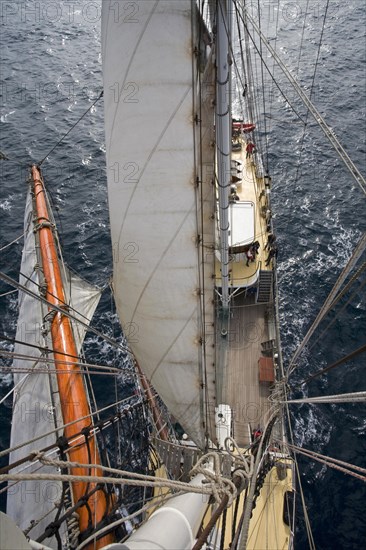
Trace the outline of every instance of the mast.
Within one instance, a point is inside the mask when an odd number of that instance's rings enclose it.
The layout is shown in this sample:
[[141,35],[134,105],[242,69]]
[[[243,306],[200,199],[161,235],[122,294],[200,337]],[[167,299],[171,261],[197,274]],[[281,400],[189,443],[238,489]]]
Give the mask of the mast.
[[149,404],[149,407],[152,413],[157,432],[158,437],[167,442],[169,438],[169,434],[167,426],[163,419],[160,408],[157,403],[155,393],[149,381],[145,375],[142,371],[137,361],[134,361],[141,385],[144,391]]
[[231,116],[230,93],[230,78],[229,23],[229,0],[219,0],[217,14],[217,71],[216,92],[217,96],[216,121],[217,178],[218,178],[220,244],[222,292],[221,296],[223,311],[227,310],[229,303],[229,292],[228,288],[229,278],[229,257],[228,248],[229,220],[229,191],[231,180],[231,130],[230,126]]
[[[75,435],[91,427],[87,420],[76,420],[90,415],[90,409],[82,375],[74,371],[79,371],[77,349],[70,320],[67,316],[51,310],[54,314],[51,323],[51,333],[58,387],[60,399],[63,424],[74,422],[71,426],[65,426],[64,434],[69,444],[68,451],[69,460],[85,464],[92,463],[101,464],[100,458],[95,438],[87,435],[87,443],[83,436],[73,439]],[[59,307],[67,309],[65,295],[60,266],[53,231],[53,225],[50,220],[46,199],[44,186],[39,169],[33,165],[31,170],[34,187],[34,199],[36,210],[36,217],[43,271],[47,287],[45,297],[51,303]],[[78,482],[72,484],[73,500],[75,504],[88,493],[94,491],[85,504],[78,508],[79,526],[81,532],[87,529],[91,522],[95,526],[101,521],[108,511],[108,507],[105,494],[102,489],[96,490],[97,485],[93,483]],[[77,467],[70,469],[71,475],[80,475],[101,476],[100,470]],[[113,535],[108,535],[98,540],[93,548],[99,548],[114,541]]]

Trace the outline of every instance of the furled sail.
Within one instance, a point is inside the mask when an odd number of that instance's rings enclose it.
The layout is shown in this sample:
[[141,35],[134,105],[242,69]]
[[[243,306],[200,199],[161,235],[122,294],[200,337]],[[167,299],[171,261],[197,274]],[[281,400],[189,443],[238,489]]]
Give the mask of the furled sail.
[[131,3],[131,11],[116,10],[116,2],[103,1],[102,11],[102,34],[106,140],[111,229],[114,254],[114,288],[118,312],[127,338],[140,366],[164,400],[170,411],[196,443],[203,446],[206,434],[215,440],[214,421],[215,393],[214,324],[213,302],[214,298],[213,262],[214,258],[214,172],[213,129],[214,89],[211,57],[205,28],[194,2],[190,0],[170,1],[145,0]]
[[[15,356],[25,356],[29,359],[19,357],[13,361],[14,377],[14,393],[12,423],[10,446],[13,447],[53,431],[62,424],[56,378],[52,352],[46,352],[45,347],[53,348],[48,334],[49,328],[50,314],[47,307],[34,297],[20,291],[19,296],[19,314],[16,335],[17,342],[14,348]],[[50,481],[29,480],[15,484],[8,488],[7,512],[22,529],[29,529],[32,520],[42,518],[28,534],[35,540],[53,520],[57,511],[55,506],[62,496],[62,488],[60,482]],[[41,291],[43,281],[36,249],[36,233],[34,232],[32,198],[30,191],[27,198],[25,214],[25,238],[20,271],[20,283],[38,295]],[[91,318],[99,301],[101,291],[87,283],[71,272],[65,266],[64,275],[65,293],[68,305],[75,309],[74,314],[87,324]],[[54,444],[58,436],[63,435],[62,430],[40,438],[10,453],[9,464],[13,463],[37,449],[41,450],[50,445]],[[11,473],[32,472],[48,473],[52,470],[36,461],[30,465],[21,465],[13,469]],[[85,334],[86,328],[74,325],[75,338],[78,351],[80,351]],[[57,540],[47,540],[47,546],[57,547]],[[56,450],[49,451],[49,456],[56,458]]]

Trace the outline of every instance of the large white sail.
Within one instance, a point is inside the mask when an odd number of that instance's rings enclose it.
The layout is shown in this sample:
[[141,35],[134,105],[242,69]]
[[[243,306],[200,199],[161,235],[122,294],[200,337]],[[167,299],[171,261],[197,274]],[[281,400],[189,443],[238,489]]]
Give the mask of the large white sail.
[[[18,358],[13,361],[14,377],[14,391],[12,424],[10,446],[15,447],[35,438],[42,437],[10,453],[9,463],[11,464],[37,450],[41,450],[55,443],[58,436],[62,435],[62,430],[45,436],[63,423],[60,414],[60,406],[52,351],[46,353],[38,348],[52,347],[51,339],[48,335],[50,317],[47,306],[42,304],[38,299],[20,291],[19,296],[19,312],[14,353],[28,358]],[[50,481],[28,480],[8,487],[7,512],[22,529],[29,529],[32,520],[43,518],[30,532],[31,538],[36,539],[54,519],[57,510],[55,506],[61,500],[62,488],[60,482]],[[40,265],[36,250],[36,237],[34,231],[32,201],[32,196],[28,192],[25,214],[25,238],[20,273],[20,283],[38,295],[42,284]],[[65,266],[65,292],[67,303],[78,312],[72,312],[86,323],[92,317],[99,300],[101,291],[87,283],[71,272]],[[12,473],[30,472],[55,473],[50,467],[46,467],[35,461],[31,466],[27,463],[12,469]],[[74,325],[75,341],[79,352],[87,329]],[[57,547],[57,541],[53,539],[47,541],[47,545]],[[49,451],[49,456],[57,458],[56,449]]]
[[213,410],[215,405],[215,392],[213,288],[214,199],[213,192],[213,90],[210,70],[198,76],[194,51],[206,51],[195,37],[205,34],[199,24],[195,3],[189,0],[169,1],[146,0],[131,3],[129,11],[117,10],[115,2],[103,1],[102,32],[106,140],[111,229],[114,254],[114,285],[117,307],[127,339],[141,367],[161,396],[169,409],[196,443],[203,446],[206,433],[214,438]]

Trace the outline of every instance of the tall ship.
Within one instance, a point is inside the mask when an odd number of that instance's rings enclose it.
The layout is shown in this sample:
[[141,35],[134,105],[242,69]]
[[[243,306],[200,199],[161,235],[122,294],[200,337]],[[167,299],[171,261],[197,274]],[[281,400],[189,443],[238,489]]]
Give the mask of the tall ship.
[[[365,402],[366,391],[310,397],[290,387],[289,379],[313,333],[363,272],[366,237],[362,235],[305,338],[285,365],[280,339],[277,259],[278,241],[272,198],[274,182],[265,158],[267,139],[256,99],[258,70],[252,59],[257,53],[266,68],[264,49],[280,64],[280,59],[244,0],[143,0],[128,2],[103,1],[101,7],[101,38],[104,88],[91,107],[103,98],[110,229],[114,273],[109,285],[124,338],[97,329],[92,319],[103,291],[76,274],[64,260],[59,229],[51,203],[44,167],[51,153],[29,167],[19,280],[2,271],[1,280],[18,292],[18,328],[3,356],[12,361],[13,386],[4,399],[13,399],[10,444],[0,455],[7,460],[0,472],[1,491],[7,492],[6,514],[1,513],[1,549],[28,549],[193,550],[292,549],[295,545],[297,504],[300,500],[308,523],[297,459],[299,453],[365,481],[366,469],[296,446],[291,425],[291,404]],[[295,88],[309,115],[315,119],[363,192],[365,179],[312,102],[295,81]],[[83,353],[85,334],[91,334],[98,346],[108,345],[116,354],[96,363]],[[338,365],[365,352],[363,346],[338,361]],[[312,376],[319,376],[337,366],[333,363]],[[255,31],[260,40],[260,51],[252,35]],[[309,546],[316,547],[309,529]],[[283,68],[290,82],[293,75]]]

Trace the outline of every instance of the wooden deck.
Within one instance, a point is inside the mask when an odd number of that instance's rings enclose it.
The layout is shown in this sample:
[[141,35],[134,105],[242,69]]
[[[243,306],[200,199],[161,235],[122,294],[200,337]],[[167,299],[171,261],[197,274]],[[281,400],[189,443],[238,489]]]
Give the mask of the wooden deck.
[[234,301],[231,307],[228,336],[229,341],[228,352],[228,360],[223,378],[222,395],[223,402],[229,404],[233,410],[234,422],[234,436],[239,446],[247,446],[250,442],[250,429],[263,427],[263,415],[269,410],[269,383],[259,383],[259,376],[258,361],[261,356],[261,343],[269,339],[268,325],[266,321],[266,313],[267,305],[250,303],[250,300],[238,296]]
[[[258,361],[262,355],[261,343],[273,338],[273,332],[269,326],[269,319],[273,318],[273,304],[255,303],[255,293],[250,291],[250,287],[258,280],[260,271],[271,271],[272,261],[266,266],[268,251],[264,249],[267,243],[270,218],[268,203],[269,188],[265,184],[264,178],[257,177],[253,157],[246,158],[246,143],[243,138],[241,152],[232,152],[232,159],[239,162],[237,177],[242,179],[236,183],[239,201],[250,201],[254,203],[255,212],[254,221],[254,240],[260,243],[259,251],[254,261],[246,265],[247,261],[245,253],[236,254],[231,257],[230,270],[230,285],[234,296],[231,301],[228,326],[226,358],[226,365],[220,383],[220,394],[222,402],[231,406],[234,419],[234,437],[240,446],[250,445],[250,430],[264,427],[264,415],[268,412],[270,404],[268,400],[270,392],[270,383],[259,383]],[[217,261],[216,270],[216,284],[220,287],[220,265]],[[224,338],[218,333],[217,338]]]

